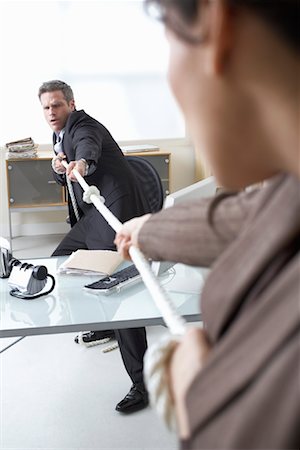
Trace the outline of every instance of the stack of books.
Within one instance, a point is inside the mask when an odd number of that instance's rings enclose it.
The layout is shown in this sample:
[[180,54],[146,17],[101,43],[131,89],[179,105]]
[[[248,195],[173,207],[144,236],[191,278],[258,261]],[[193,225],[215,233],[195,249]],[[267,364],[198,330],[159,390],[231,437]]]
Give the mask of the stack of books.
[[28,138],[27,138],[11,142],[5,144],[6,149],[8,150],[7,153],[7,158],[9,159],[20,158],[31,158],[36,157],[37,153],[37,148],[38,146],[36,145],[31,137],[30,137]]

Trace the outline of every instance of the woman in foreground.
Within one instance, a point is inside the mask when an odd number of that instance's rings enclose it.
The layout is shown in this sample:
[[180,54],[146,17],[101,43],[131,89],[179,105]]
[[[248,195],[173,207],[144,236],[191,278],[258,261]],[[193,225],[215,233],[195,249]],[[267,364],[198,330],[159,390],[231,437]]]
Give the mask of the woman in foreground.
[[156,6],[165,25],[170,47],[169,82],[185,117],[197,152],[204,151],[219,185],[232,190],[240,190],[249,185],[268,180],[265,187],[259,191],[199,200],[128,221],[115,238],[119,249],[127,259],[130,244],[138,246],[150,259],[169,260],[212,268],[201,297],[204,330],[191,328],[174,350],[166,371],[176,413],[181,449],[295,449],[300,447],[299,415],[300,255],[300,165],[299,123],[299,0],[148,0],[148,7]]

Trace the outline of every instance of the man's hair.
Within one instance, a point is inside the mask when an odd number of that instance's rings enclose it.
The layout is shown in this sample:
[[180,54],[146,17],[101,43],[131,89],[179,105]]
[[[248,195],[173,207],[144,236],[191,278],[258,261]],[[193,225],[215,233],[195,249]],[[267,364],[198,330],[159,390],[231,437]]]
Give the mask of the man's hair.
[[42,94],[44,93],[56,91],[62,91],[63,94],[65,99],[68,103],[72,100],[74,100],[74,97],[73,92],[70,86],[64,82],[59,80],[53,80],[45,82],[44,82],[39,89],[38,94],[39,99],[40,99]]

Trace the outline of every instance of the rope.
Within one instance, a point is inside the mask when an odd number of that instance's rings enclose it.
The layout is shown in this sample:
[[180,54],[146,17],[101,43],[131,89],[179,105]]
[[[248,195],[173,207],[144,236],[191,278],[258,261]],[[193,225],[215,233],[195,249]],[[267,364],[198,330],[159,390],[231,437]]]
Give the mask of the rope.
[[104,197],[100,196],[100,192],[96,186],[89,186],[87,190],[83,192],[83,199],[86,203],[91,204],[92,202],[91,196],[94,195],[103,203],[105,202],[105,201]]
[[68,191],[70,195],[72,205],[75,215],[77,222],[80,220],[80,217],[76,200],[73,188],[72,183],[68,176],[66,174],[66,179],[67,183]]
[[176,431],[176,418],[173,403],[169,386],[169,381],[166,374],[169,366],[169,362],[176,347],[181,339],[179,339],[169,335],[165,335],[157,342],[151,345],[147,350],[144,360],[144,378],[149,394],[150,405],[155,409],[158,415],[165,423],[168,429],[172,431]]
[[[186,332],[186,322],[178,313],[167,293],[159,283],[151,269],[148,262],[142,253],[137,247],[131,246],[129,252],[131,258],[141,275],[143,281],[149,291],[167,326],[172,336],[157,344],[153,347],[148,349],[145,355],[145,366],[144,375],[149,394],[150,404],[156,409],[158,414],[166,423],[169,428],[175,428],[176,420],[172,401],[168,385],[165,374],[169,360],[180,338]],[[96,186],[89,186],[76,169],[73,169],[73,173],[84,192],[82,199],[88,203],[93,203],[95,207],[113,229],[117,232],[121,230],[122,224],[111,212],[104,204],[104,200]],[[65,160],[61,162],[67,169],[68,165]]]
[[[80,216],[78,210],[78,208],[71,181],[66,174],[66,179],[68,190],[75,215],[77,222],[80,220]],[[54,150],[56,155],[58,155],[64,152],[62,144],[63,138],[65,131],[61,130],[57,137],[57,141],[54,146]],[[52,167],[55,172],[58,173],[54,166],[54,162],[57,157],[61,163],[62,159],[58,156],[52,160]]]
[[[185,331],[186,323],[184,319],[178,314],[171,300],[158,282],[152,271],[148,262],[142,253],[138,248],[131,246],[129,250],[129,253],[153,299],[156,305],[160,311],[165,322],[172,335],[183,335]],[[117,232],[121,230],[122,224],[111,212],[105,205],[98,189],[94,186],[90,187],[76,169],[73,169],[73,173],[84,191],[84,198],[86,197],[89,203],[93,203],[96,208],[112,228]],[[68,164],[64,161],[61,163],[67,168]]]

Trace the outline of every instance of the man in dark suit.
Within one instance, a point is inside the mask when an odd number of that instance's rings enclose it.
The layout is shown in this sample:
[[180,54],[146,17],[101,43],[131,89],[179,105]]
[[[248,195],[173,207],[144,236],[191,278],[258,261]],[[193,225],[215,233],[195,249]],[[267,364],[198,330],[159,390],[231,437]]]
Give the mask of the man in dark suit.
[[[76,110],[73,92],[70,86],[60,80],[53,80],[45,83],[40,87],[38,95],[43,108],[45,118],[53,131],[53,137],[54,149],[56,154],[52,162],[53,174],[56,182],[62,185],[68,184],[69,194],[68,203],[71,229],[58,246],[52,256],[68,255],[79,249],[96,249],[115,250],[114,239],[116,234],[92,204],[85,203],[82,199],[83,192],[73,173],[74,167],[86,179],[87,184],[96,186],[105,200],[105,204],[116,217],[122,222],[148,212],[147,207],[130,167],[120,148],[107,129],[100,123],[88,115],[82,110]],[[116,411],[128,413],[144,408],[148,405],[148,397],[143,380],[143,359],[147,346],[145,328],[115,330],[124,364],[133,384],[129,392],[122,401],[117,404]],[[98,332],[91,332],[82,336],[83,342],[112,335],[112,331]],[[64,158],[69,165],[67,170],[61,163]],[[71,202],[72,190],[75,196]]]

